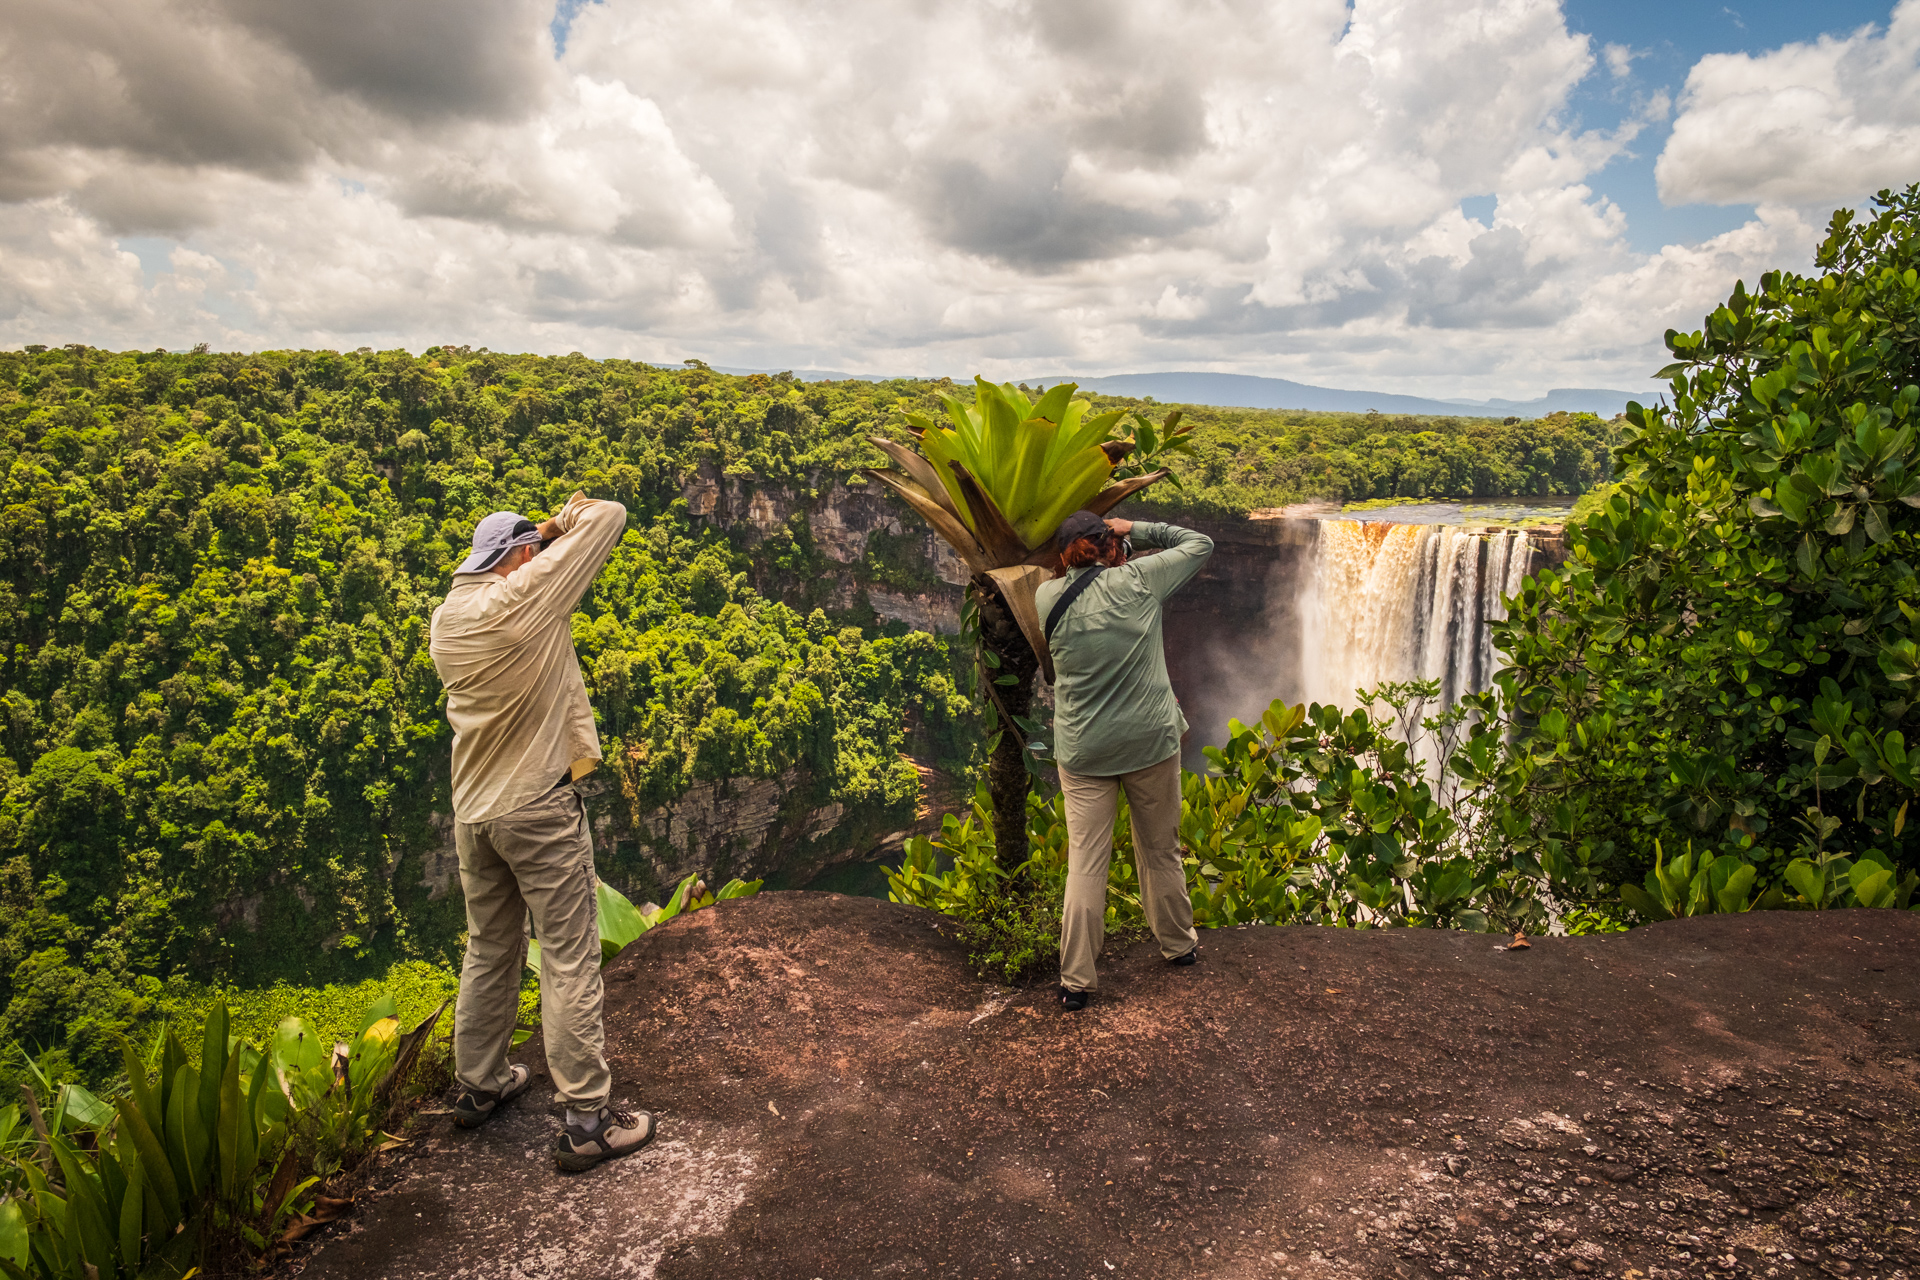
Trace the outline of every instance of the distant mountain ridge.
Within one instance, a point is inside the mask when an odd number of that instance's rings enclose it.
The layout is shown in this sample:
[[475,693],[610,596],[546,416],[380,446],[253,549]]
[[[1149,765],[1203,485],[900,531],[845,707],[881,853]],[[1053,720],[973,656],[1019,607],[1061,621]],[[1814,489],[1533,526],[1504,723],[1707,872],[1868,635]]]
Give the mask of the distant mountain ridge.
[[1534,400],[1496,400],[1440,399],[1382,392],[1325,388],[1278,378],[1203,372],[1169,372],[1072,378],[1058,377],[1037,380],[1048,383],[1071,380],[1086,389],[1111,394],[1153,398],[1157,401],[1251,408],[1467,416],[1538,416],[1558,411],[1594,413],[1609,418],[1623,411],[1629,400],[1651,401],[1652,394],[1593,388],[1557,388]]
[[[1650,403],[1658,393],[1592,388],[1557,388],[1536,399],[1440,399],[1382,392],[1335,389],[1262,376],[1193,371],[1083,376],[1060,373],[1017,380],[1047,386],[1070,380],[1086,390],[1173,403],[1188,403],[1222,407],[1443,416],[1536,417],[1555,412],[1587,412],[1609,419],[1622,412],[1630,399]],[[803,381],[882,381],[892,376],[809,369],[793,372]],[[742,374],[772,371],[726,368],[719,372]]]

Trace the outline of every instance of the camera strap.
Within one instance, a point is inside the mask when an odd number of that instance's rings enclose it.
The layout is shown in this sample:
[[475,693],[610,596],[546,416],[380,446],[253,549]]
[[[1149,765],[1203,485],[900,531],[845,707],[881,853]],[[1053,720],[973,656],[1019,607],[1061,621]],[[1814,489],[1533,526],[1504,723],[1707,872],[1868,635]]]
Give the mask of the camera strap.
[[1096,565],[1089,567],[1087,571],[1068,585],[1050,612],[1045,624],[1044,638],[1050,648],[1052,636],[1071,603],[1092,584],[1093,580],[1102,572],[1104,566]]

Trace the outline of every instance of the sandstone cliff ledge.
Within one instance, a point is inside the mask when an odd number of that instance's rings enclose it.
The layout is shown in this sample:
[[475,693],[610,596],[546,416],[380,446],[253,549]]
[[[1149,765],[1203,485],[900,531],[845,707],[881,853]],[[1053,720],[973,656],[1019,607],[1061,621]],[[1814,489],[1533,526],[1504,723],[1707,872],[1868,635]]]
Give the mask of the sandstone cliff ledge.
[[1201,965],[1171,970],[1144,944],[1108,956],[1100,999],[1083,1015],[1055,1014],[1046,988],[1011,993],[972,980],[938,916],[873,900],[796,892],[721,904],[646,935],[608,968],[609,1048],[621,1096],[661,1115],[662,1136],[652,1150],[570,1180],[554,1173],[546,1149],[558,1124],[541,1089],[474,1134],[437,1125],[379,1173],[354,1218],[304,1260],[307,1277],[372,1277],[1186,1277],[1906,1276],[1920,1267],[1916,1234],[1920,917],[1891,911],[1713,917],[1505,952],[1486,935],[1254,928],[1204,934]]

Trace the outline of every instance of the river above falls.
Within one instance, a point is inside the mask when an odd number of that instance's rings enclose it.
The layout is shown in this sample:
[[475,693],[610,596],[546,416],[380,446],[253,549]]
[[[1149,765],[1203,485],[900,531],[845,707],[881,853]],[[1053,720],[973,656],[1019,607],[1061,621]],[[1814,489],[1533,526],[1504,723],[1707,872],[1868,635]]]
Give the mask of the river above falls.
[[1343,504],[1331,501],[1302,503],[1287,507],[1258,509],[1249,515],[1254,520],[1289,519],[1344,520],[1425,526],[1525,526],[1558,525],[1565,523],[1577,498],[1571,494],[1531,497],[1440,499],[1383,499]]

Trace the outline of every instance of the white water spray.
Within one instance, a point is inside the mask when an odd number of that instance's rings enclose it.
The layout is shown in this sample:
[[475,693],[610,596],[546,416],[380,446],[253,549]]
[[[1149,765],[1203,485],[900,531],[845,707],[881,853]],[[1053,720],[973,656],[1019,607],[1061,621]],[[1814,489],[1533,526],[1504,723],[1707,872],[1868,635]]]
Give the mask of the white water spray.
[[1524,530],[1472,533],[1453,527],[1328,520],[1319,524],[1299,615],[1301,622],[1300,686],[1293,700],[1328,703],[1350,710],[1356,705],[1355,691],[1386,681],[1439,680],[1442,707],[1450,707],[1465,694],[1488,689],[1499,666],[1487,622],[1505,617],[1504,598],[1517,594],[1533,554]]

